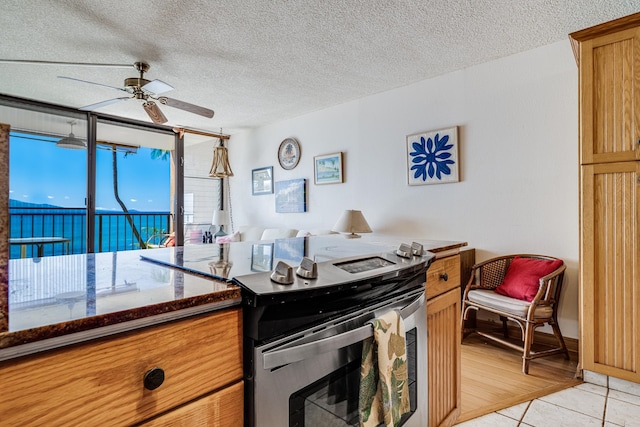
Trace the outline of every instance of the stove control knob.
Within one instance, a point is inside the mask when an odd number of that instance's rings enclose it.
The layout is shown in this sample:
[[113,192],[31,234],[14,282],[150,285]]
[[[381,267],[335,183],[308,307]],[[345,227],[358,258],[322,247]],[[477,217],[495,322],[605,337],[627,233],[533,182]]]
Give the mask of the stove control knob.
[[300,277],[308,279],[316,279],[318,275],[317,270],[317,263],[307,257],[303,257],[300,266],[297,268],[296,273]]
[[396,254],[401,257],[404,258],[411,258],[412,254],[412,247],[407,244],[402,243],[398,249],[396,250]]
[[412,242],[411,248],[412,250],[412,254],[415,256],[423,256],[425,252],[422,244],[416,242]]
[[279,284],[286,285],[293,284],[294,280],[293,272],[293,268],[287,264],[281,261],[280,260],[273,271],[270,276],[271,280]]

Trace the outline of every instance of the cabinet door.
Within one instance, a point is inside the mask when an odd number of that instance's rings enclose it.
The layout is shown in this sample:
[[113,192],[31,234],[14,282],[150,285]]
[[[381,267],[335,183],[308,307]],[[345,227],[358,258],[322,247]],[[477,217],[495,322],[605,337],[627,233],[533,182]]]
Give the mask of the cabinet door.
[[243,381],[239,382],[205,397],[180,407],[168,413],[140,425],[140,427],[186,427],[199,426],[222,427],[241,427],[244,425],[243,412]]
[[461,301],[459,287],[427,301],[428,358],[429,426],[452,426],[460,413],[461,397],[461,346],[460,309]]
[[625,162],[582,166],[582,173],[581,282],[582,286],[581,301],[582,310],[581,353],[583,368],[624,379],[640,382],[640,281],[640,181],[640,162]]
[[580,91],[580,115],[582,147],[581,152],[581,164],[624,161],[640,159],[640,148],[638,144],[640,137],[640,28],[632,28],[581,42]]

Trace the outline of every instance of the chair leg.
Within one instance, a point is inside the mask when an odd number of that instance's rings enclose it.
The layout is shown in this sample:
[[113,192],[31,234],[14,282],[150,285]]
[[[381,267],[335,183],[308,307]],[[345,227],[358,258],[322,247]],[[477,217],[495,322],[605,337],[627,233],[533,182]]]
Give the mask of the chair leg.
[[506,317],[502,316],[500,316],[500,320],[502,321],[502,329],[504,338],[507,339],[509,338],[508,334],[507,319]]
[[523,360],[522,371],[524,374],[528,374],[529,364],[531,359],[530,356],[531,351],[531,347],[533,340],[534,329],[531,323],[527,322],[525,328],[525,336],[523,348]]

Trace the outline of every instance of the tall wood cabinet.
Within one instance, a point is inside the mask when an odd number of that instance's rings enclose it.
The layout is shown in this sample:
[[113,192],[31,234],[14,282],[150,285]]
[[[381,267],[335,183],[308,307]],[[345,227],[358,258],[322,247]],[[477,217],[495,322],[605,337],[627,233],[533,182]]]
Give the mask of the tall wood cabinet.
[[640,383],[640,120],[640,13],[571,34],[570,38],[579,67],[580,175],[580,293],[581,313],[580,356],[583,369]]

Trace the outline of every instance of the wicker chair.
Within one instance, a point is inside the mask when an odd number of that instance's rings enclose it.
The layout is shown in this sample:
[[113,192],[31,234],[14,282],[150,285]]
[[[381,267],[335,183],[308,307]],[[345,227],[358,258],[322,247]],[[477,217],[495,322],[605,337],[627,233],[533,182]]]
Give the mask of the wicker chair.
[[[530,359],[563,353],[568,360],[569,354],[557,322],[557,305],[561,292],[564,274],[566,267],[564,262],[554,271],[544,276],[539,279],[539,287],[531,302],[503,295],[494,291],[503,281],[511,264],[515,257],[554,261],[559,259],[541,255],[521,254],[497,257],[477,264],[473,266],[470,279],[464,291],[463,297],[461,319],[462,337],[465,338],[465,320],[471,310],[485,310],[499,315],[502,321],[502,337],[490,332],[480,331],[475,326],[470,332],[475,332],[482,336],[522,352],[523,361],[522,368],[523,373],[528,374]],[[532,351],[535,329],[545,324],[549,324],[557,341],[557,347],[541,351]],[[507,319],[515,322],[521,329],[521,345],[508,340]],[[533,290],[535,293],[535,282]]]

